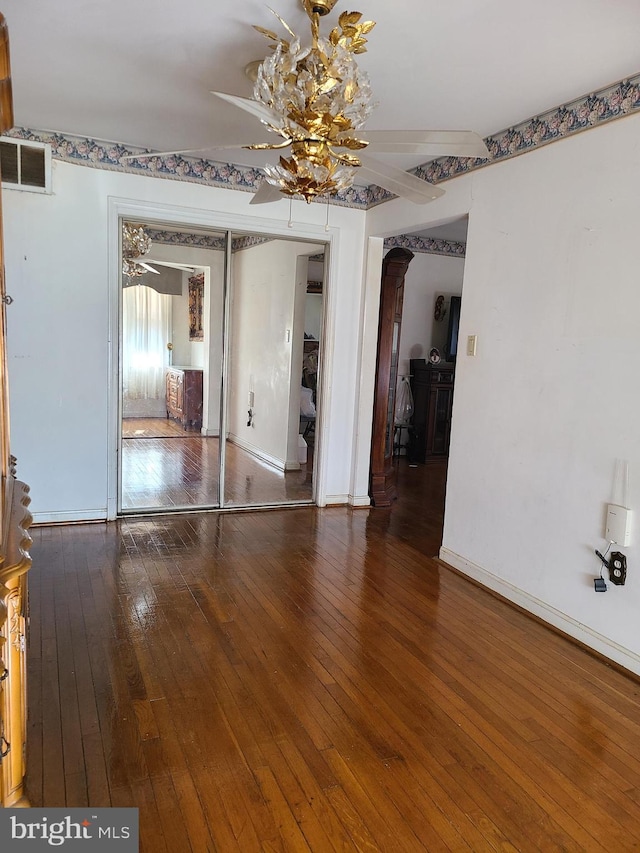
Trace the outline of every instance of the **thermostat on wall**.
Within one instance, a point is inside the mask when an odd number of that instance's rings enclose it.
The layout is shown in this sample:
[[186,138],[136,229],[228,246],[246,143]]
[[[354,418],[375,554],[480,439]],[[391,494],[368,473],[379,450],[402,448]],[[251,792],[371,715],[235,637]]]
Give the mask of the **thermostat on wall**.
[[613,504],[609,504],[607,508],[605,530],[605,539],[622,546],[626,546],[630,545],[631,537],[631,521],[632,511],[625,507]]

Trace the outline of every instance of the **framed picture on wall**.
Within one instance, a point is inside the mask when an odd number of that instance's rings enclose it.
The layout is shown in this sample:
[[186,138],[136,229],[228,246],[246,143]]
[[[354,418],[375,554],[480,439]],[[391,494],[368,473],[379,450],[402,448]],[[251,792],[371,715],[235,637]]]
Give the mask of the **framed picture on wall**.
[[199,273],[189,278],[189,341],[204,341],[203,313],[204,293],[204,273]]

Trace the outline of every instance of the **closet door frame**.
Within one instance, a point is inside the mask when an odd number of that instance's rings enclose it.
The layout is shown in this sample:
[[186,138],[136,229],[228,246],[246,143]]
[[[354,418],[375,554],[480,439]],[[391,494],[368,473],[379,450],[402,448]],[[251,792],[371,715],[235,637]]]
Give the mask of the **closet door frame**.
[[108,328],[109,368],[107,395],[108,425],[107,479],[107,521],[119,518],[119,493],[121,446],[120,355],[121,274],[120,225],[121,219],[146,222],[162,228],[172,225],[190,226],[221,231],[315,242],[324,244],[326,279],[323,331],[323,368],[321,378],[321,394],[323,405],[316,426],[318,449],[315,460],[313,502],[320,507],[326,505],[328,459],[326,450],[327,414],[331,405],[331,384],[329,379],[333,371],[333,348],[330,344],[335,333],[336,319],[334,288],[329,285],[335,276],[336,247],[339,239],[339,229],[293,222],[292,228],[285,220],[272,220],[195,208],[178,208],[165,204],[139,202],[109,196],[107,221],[109,308]]

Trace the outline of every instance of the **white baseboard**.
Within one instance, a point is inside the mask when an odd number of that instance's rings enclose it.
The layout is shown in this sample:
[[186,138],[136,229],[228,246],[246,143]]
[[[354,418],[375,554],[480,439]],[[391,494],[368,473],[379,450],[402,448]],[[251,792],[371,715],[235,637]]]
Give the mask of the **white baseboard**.
[[229,441],[252,455],[265,462],[282,471],[286,470],[286,462],[263,451],[259,448],[234,434],[228,434]]
[[296,461],[289,461],[285,462],[284,471],[299,471],[301,467],[300,461],[294,460]]
[[348,500],[349,505],[355,508],[365,508],[371,506],[371,500],[369,496],[370,495],[358,496],[349,495]]
[[54,512],[33,512],[33,525],[42,524],[68,523],[89,521],[102,522],[107,520],[107,512],[105,508],[92,510],[80,511]]
[[209,437],[219,437],[219,429],[207,429],[202,427],[200,432],[202,436]]
[[347,505],[349,501],[349,496],[346,494],[342,494],[340,495],[326,495],[323,502],[322,506],[332,506]]
[[553,626],[564,633],[635,674],[640,675],[640,655],[618,644],[542,601],[443,546],[439,553],[440,559],[462,573],[470,577]]

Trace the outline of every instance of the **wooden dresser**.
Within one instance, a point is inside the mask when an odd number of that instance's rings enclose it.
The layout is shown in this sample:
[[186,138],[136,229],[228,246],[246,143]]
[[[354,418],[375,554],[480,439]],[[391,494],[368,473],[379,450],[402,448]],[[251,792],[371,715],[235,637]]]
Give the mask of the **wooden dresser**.
[[[5,308],[12,300],[6,295],[0,218],[0,583],[0,807],[29,806],[24,795],[27,700],[26,687],[26,663],[28,607],[27,592],[27,572],[32,564],[28,550],[32,540],[27,532],[32,520],[29,510],[29,488],[15,478],[15,459],[9,452],[9,422]],[[13,119],[8,34],[4,18],[0,13],[0,134],[13,127]]]
[[199,429],[202,425],[203,391],[203,372],[202,368],[172,366],[167,369],[166,376],[166,402],[167,418],[172,417],[180,421],[184,428],[191,426]]

